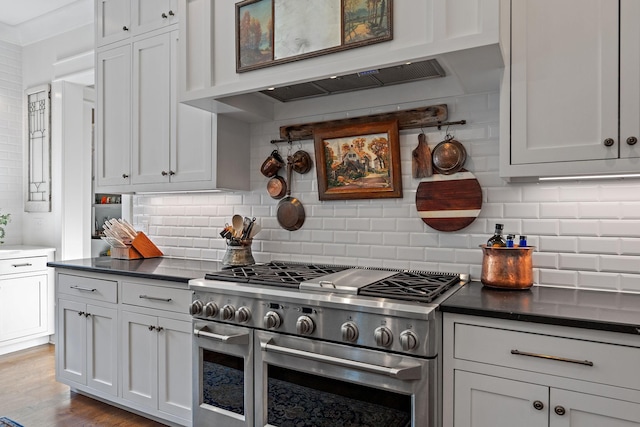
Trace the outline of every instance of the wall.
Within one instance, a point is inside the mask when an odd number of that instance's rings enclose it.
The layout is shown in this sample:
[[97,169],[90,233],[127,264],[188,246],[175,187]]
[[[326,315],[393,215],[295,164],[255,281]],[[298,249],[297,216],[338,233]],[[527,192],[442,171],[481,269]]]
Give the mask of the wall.
[[[141,196],[134,197],[134,221],[139,228],[148,228],[152,238],[168,256],[190,258],[221,259],[226,245],[218,234],[234,213],[257,218],[263,229],[253,242],[252,250],[257,263],[273,259],[471,273],[472,278],[479,279],[482,259],[480,246],[491,235],[496,222],[504,223],[506,233],[527,234],[531,246],[535,244],[534,263],[535,282],[546,285],[640,292],[639,258],[640,252],[640,182],[635,180],[587,182],[507,184],[498,175],[499,92],[431,98],[427,93],[422,101],[399,102],[407,97],[395,97],[400,89],[389,88],[369,109],[341,111],[324,115],[313,115],[314,105],[328,101],[313,101],[286,110],[297,112],[274,122],[252,124],[251,192]],[[415,194],[419,181],[411,178],[411,151],[417,144],[417,131],[402,131],[400,137],[404,195],[401,199],[320,202],[318,198],[315,167],[305,175],[294,174],[293,194],[303,202],[307,220],[299,231],[291,232],[280,229],[276,219],[277,200],[270,199],[266,191],[267,179],[258,171],[262,162],[274,147],[268,141],[279,138],[278,126],[371,114],[383,110],[407,109],[440,103],[449,104],[450,120],[467,119],[468,125],[454,127],[448,130],[465,145],[469,155],[465,167],[476,175],[483,190],[483,206],[479,217],[468,227],[458,232],[436,232],[418,218],[415,207]],[[424,129],[431,146],[445,137],[445,130]],[[334,112],[347,103],[347,98],[332,97]],[[313,153],[312,140],[292,146]],[[284,155],[288,152],[285,144],[280,149]]]
[[23,98],[22,81],[22,48],[17,45],[0,41],[0,214],[11,213],[11,222],[5,227],[6,235],[4,240],[5,244],[22,244],[22,202],[23,198],[22,189],[23,176],[22,157],[23,110],[22,105]]

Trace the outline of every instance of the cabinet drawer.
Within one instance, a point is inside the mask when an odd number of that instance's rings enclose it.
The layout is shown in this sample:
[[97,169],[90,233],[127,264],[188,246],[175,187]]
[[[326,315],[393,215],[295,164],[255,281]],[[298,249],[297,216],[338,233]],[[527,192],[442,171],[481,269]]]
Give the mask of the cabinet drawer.
[[47,269],[47,256],[37,256],[35,257],[24,257],[0,260],[0,274],[10,274],[37,271],[42,271]]
[[[637,366],[640,355],[640,348],[546,335],[503,329],[475,326],[456,322],[455,327],[454,358],[563,377],[635,389],[640,389],[640,371]],[[518,351],[522,354],[513,354]]]
[[188,313],[191,302],[191,291],[184,289],[180,289],[127,282],[123,282],[122,287],[122,303],[145,307],[184,313]]
[[59,274],[57,284],[59,293],[63,294],[79,296],[96,300],[113,303],[117,303],[117,282],[113,281],[63,274]]

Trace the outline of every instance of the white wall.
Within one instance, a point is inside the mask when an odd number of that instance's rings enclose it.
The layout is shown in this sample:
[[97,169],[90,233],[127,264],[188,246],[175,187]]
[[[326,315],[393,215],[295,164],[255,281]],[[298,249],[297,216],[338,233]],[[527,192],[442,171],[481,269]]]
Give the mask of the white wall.
[[22,58],[22,48],[17,45],[0,41],[0,214],[11,213],[11,221],[5,228],[6,236],[4,240],[5,244],[22,244],[22,229],[23,193],[22,180],[23,172],[22,161],[23,151],[22,147],[23,115]]
[[[73,69],[73,58],[78,58],[78,67],[83,68],[86,62],[87,53],[93,51],[94,37],[94,25],[90,24],[72,30],[67,32],[23,47],[23,89],[57,80],[64,76],[59,75],[61,69],[66,73],[87,71],[83,69]],[[48,213],[25,213],[23,223],[23,243],[28,244],[56,247],[56,259],[63,259],[61,236],[62,212],[62,197],[82,197],[84,190],[90,183],[78,185],[76,193],[69,191],[63,194],[62,184],[62,174],[63,138],[68,131],[60,128],[59,120],[52,120],[52,211]],[[52,101],[52,114],[56,117],[60,117],[61,111],[57,110],[55,105],[62,105]],[[82,123],[83,115],[81,108],[77,110],[78,118],[78,123]],[[82,107],[82,95],[80,90],[79,95],[79,106]],[[76,166],[84,166],[81,162],[77,160]],[[63,91],[59,90],[56,94],[60,95]],[[89,227],[85,233],[91,232]],[[69,167],[68,161],[64,166]],[[83,224],[76,224],[80,228]],[[67,245],[68,249],[73,246]],[[90,199],[85,203],[90,203]]]
[[[258,262],[276,259],[471,273],[472,278],[479,279],[482,259],[480,246],[491,235],[496,222],[504,223],[506,233],[525,234],[537,249],[534,255],[535,282],[547,285],[640,292],[640,181],[572,182],[560,184],[506,184],[498,175],[499,94],[495,92],[464,96],[441,97],[409,103],[393,102],[399,89],[389,88],[388,95],[370,103],[371,109],[340,112],[341,98],[333,98],[335,114],[313,116],[314,105],[324,101],[308,101],[305,107],[290,108],[298,116],[279,117],[279,121],[252,125],[251,176],[251,191],[210,195],[135,196],[134,217],[137,224],[148,221],[151,237],[168,256],[192,258],[221,259],[226,245],[218,234],[234,213],[256,217],[263,229],[252,245],[254,256]],[[318,198],[315,167],[305,175],[294,174],[293,195],[302,200],[307,218],[301,230],[292,232],[281,229],[276,220],[277,201],[270,198],[266,191],[267,179],[258,171],[262,162],[273,148],[269,141],[278,138],[279,126],[370,114],[382,110],[406,109],[446,102],[449,107],[450,120],[467,120],[468,124],[449,129],[468,151],[466,168],[476,175],[483,190],[483,206],[480,216],[468,227],[458,232],[447,233],[434,231],[419,219],[415,207],[415,194],[419,181],[411,178],[411,151],[417,144],[418,130],[400,132],[404,195],[402,199],[334,201],[319,202]],[[425,129],[430,145],[439,142],[445,135],[436,128]],[[304,141],[301,147],[313,155],[313,141]],[[286,155],[287,148],[285,143],[281,150]]]

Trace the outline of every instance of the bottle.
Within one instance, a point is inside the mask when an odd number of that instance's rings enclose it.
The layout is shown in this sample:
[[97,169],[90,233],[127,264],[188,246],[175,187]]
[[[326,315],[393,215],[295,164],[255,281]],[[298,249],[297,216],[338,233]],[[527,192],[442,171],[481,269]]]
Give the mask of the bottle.
[[506,243],[506,247],[511,248],[515,247],[514,246],[514,240],[515,236],[511,234],[510,233],[507,237]]
[[487,242],[487,247],[504,247],[506,246],[506,242],[503,236],[502,237],[503,224],[496,224],[495,226],[495,230],[494,234]]
[[527,236],[523,235],[521,235],[519,239],[519,246],[522,247],[526,247],[527,245]]

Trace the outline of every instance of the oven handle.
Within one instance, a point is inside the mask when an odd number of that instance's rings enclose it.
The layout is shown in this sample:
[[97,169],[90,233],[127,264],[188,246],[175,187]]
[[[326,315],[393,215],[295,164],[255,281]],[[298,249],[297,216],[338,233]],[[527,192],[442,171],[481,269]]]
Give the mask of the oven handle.
[[402,380],[419,380],[422,376],[422,369],[421,365],[415,365],[403,367],[389,367],[376,365],[344,359],[326,355],[312,353],[305,351],[283,347],[271,344],[271,340],[260,343],[263,351],[276,353],[298,357],[318,362],[331,364],[337,366],[356,369],[362,371],[385,375]]
[[212,339],[216,341],[222,342],[230,344],[249,344],[249,334],[245,333],[233,335],[222,335],[213,333],[208,331],[208,326],[203,327],[198,329],[194,329],[194,334],[198,337],[204,337]]

